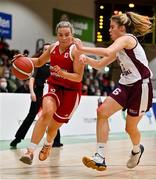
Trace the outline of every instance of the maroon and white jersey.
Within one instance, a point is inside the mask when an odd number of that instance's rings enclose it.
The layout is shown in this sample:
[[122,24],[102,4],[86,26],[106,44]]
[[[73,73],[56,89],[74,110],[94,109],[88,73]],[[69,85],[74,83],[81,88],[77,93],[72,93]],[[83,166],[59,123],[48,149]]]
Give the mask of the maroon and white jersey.
[[134,37],[136,41],[136,46],[132,49],[127,49],[121,50],[121,51],[117,53],[117,60],[121,68],[122,72],[120,76],[120,78],[119,83],[124,85],[129,84],[131,84],[138,81],[139,80],[148,78],[152,76],[152,72],[150,70],[148,66],[148,61],[144,51],[142,47],[135,36],[131,34],[125,34]]
[[[61,53],[59,51],[59,45],[58,41],[55,45],[55,47],[51,50],[50,55],[50,64],[52,67],[56,65],[58,65],[61,69],[70,73],[73,73],[73,59],[71,55],[72,49],[75,45],[73,44],[68,47],[65,52]],[[48,80],[49,85],[50,84],[59,85],[69,89],[74,89],[78,90],[81,89],[82,85],[81,82],[76,82],[65,79],[61,77],[56,73],[55,73],[52,69],[49,77]]]

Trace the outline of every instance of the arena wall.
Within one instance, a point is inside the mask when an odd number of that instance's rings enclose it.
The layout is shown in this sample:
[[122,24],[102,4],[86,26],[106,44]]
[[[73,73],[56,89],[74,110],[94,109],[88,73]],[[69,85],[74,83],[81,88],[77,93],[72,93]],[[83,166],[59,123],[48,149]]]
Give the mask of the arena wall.
[[[23,121],[27,114],[29,110],[30,104],[30,95],[28,94],[0,93],[0,130],[1,128],[0,135],[0,140],[6,140],[13,139],[16,132],[20,125]],[[99,97],[95,96],[82,96],[79,107],[78,108],[72,118],[68,124],[64,124],[61,128],[61,134],[62,136],[73,135],[84,135],[95,134],[96,126],[96,111],[97,105],[98,107],[97,101]],[[151,108],[149,112],[143,117],[141,122],[139,124],[139,129],[143,131],[149,131],[156,130],[156,122],[154,114],[156,115],[156,99],[154,99],[153,102],[153,108]],[[125,118],[126,112],[120,111],[111,116],[109,121],[110,125],[110,132],[112,133],[123,132],[125,131]],[[38,118],[38,115],[37,115],[33,124],[29,130],[26,136],[26,138],[30,138],[32,133],[32,130],[34,126],[35,122]],[[102,99],[104,99],[103,96]]]

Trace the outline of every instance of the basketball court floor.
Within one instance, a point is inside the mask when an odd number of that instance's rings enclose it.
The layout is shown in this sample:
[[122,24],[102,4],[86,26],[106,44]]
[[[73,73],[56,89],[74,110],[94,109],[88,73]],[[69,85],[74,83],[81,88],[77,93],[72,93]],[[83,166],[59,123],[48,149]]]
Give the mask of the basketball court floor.
[[20,157],[25,150],[29,140],[25,140],[19,145],[17,149],[9,149],[9,141],[0,141],[0,179],[4,180],[7,179],[17,180],[20,179],[38,180],[42,179],[47,180],[68,180],[73,179],[78,180],[94,180],[98,179],[109,180],[113,179],[124,180],[156,180],[156,132],[147,132],[142,134],[142,144],[144,145],[145,149],[144,153],[139,166],[133,169],[129,169],[126,167],[126,163],[129,157],[131,149],[131,144],[129,138],[124,133],[118,134],[114,134],[110,135],[110,140],[108,143],[107,149],[106,160],[108,167],[106,171],[100,172],[86,167],[82,164],[81,160],[84,155],[92,155],[95,151],[95,135],[80,136],[70,137],[62,137],[62,141],[64,146],[60,148],[53,148],[51,154],[47,160],[42,162],[38,160],[38,153],[41,147],[38,148],[35,155],[33,165],[26,165],[19,161]]

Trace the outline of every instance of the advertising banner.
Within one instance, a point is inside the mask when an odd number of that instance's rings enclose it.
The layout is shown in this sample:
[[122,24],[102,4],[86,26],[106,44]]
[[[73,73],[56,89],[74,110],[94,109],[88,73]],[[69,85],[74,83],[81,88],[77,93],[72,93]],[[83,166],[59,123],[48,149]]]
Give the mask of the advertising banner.
[[10,39],[12,38],[12,15],[0,12],[0,36],[1,38]]
[[91,18],[86,17],[79,15],[78,15],[64,11],[56,9],[53,9],[53,35],[56,35],[55,29],[58,22],[63,20],[70,21],[74,28],[75,32],[75,37],[79,38],[83,41],[89,42],[93,42],[94,41],[93,36],[94,30],[93,32],[94,27],[93,24],[93,19]]

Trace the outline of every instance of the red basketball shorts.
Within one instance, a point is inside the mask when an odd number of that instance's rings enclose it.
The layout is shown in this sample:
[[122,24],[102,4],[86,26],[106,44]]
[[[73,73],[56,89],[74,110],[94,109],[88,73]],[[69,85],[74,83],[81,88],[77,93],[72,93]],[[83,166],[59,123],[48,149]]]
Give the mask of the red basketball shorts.
[[81,91],[79,90],[67,89],[61,86],[53,85],[52,85],[45,83],[43,95],[43,97],[48,96],[50,96],[54,98],[56,102],[57,106],[57,110],[54,115],[53,118],[58,122],[63,123],[67,123],[72,116],[75,111],[77,108],[79,104],[81,95]]

